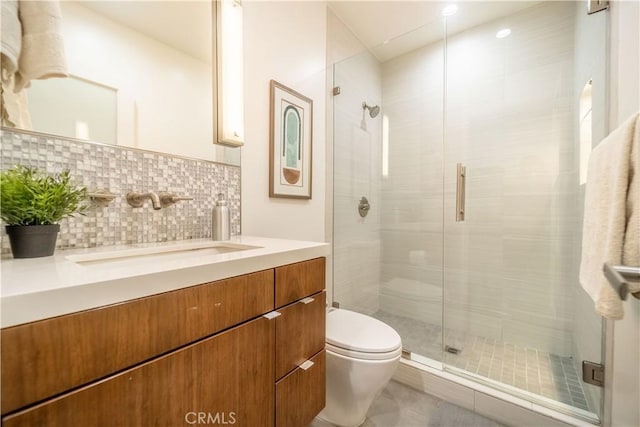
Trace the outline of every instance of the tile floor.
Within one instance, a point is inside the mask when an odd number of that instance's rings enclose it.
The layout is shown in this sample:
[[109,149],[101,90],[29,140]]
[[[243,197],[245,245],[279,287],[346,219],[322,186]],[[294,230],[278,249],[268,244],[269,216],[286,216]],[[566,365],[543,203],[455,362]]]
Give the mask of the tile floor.
[[[462,350],[458,355],[445,353],[446,363],[473,373],[585,410],[594,412],[589,406],[578,372],[576,361],[570,357],[564,357],[533,348],[529,348],[497,340],[472,335],[449,329],[445,330],[446,344]],[[398,331],[403,341],[403,347],[414,353],[437,360],[442,360],[441,346],[442,340],[442,330],[439,326],[387,313],[379,310],[373,316],[386,323]]]
[[[367,414],[367,418],[361,427],[449,427],[453,426],[460,427],[505,427],[505,426],[475,413],[416,390],[395,381],[391,381],[374,401]],[[332,427],[332,424],[316,419],[308,427]]]

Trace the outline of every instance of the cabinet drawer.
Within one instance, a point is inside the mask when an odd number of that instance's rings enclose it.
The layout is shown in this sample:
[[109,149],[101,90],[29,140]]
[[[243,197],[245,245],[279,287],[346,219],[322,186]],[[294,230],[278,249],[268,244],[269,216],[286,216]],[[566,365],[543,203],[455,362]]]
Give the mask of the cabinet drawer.
[[204,413],[208,424],[234,424],[238,426],[274,426],[273,368],[273,337],[275,330],[274,322],[261,317],[250,322],[188,346],[106,379],[25,410],[3,418],[2,427],[39,426],[55,427],[82,426],[177,426],[195,424],[199,414]]
[[277,310],[282,314],[276,318],[276,379],[280,378],[324,348],[325,341],[326,303],[326,291],[310,296]]
[[275,268],[275,307],[280,307],[300,299],[318,292],[325,288],[325,258],[319,258],[308,261],[306,261]]
[[182,289],[101,308],[3,329],[1,333],[2,347],[1,361],[2,415],[129,367],[272,310],[274,299],[274,273],[272,269]]
[[276,427],[306,427],[325,406],[326,380],[326,373],[325,350],[323,350],[310,359],[313,365],[306,370],[298,368],[276,383]]

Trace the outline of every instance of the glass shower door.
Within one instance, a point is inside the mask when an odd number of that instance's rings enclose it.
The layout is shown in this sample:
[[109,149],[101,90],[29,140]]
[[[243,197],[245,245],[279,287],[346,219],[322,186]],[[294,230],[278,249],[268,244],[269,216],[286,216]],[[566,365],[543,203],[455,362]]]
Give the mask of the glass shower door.
[[[582,4],[571,2],[543,2],[462,32],[447,34],[445,71],[444,192],[444,339],[446,368],[535,402],[593,421],[598,420],[603,390],[583,383],[580,363],[584,358],[600,363],[602,324],[578,281],[584,187],[581,183],[580,100],[585,84],[604,99],[604,61],[585,60],[586,45],[595,34],[603,39],[594,49],[604,49],[605,15],[587,16]],[[589,116],[596,134],[602,131],[604,108]],[[449,28],[455,28],[455,14],[446,21]]]
[[[377,314],[380,304],[380,260],[381,246],[380,235],[380,141],[382,124],[380,114],[372,118],[368,109],[363,107],[363,103],[372,108],[381,105],[381,88],[379,63],[370,53],[364,52],[334,64],[334,86],[340,88],[340,94],[333,97],[334,151],[334,179],[333,196],[334,210],[333,225],[334,229],[333,248],[333,299],[343,308],[369,315]],[[360,214],[359,206],[364,197],[368,201],[369,209]]]
[[[443,211],[442,180],[442,137],[443,67],[444,49],[439,20],[417,30],[435,29],[436,34],[431,42],[416,49],[409,43],[416,34],[410,32],[372,50],[355,55],[334,65],[334,87],[339,87],[339,94],[333,96],[334,162],[334,257],[334,299],[341,307],[370,315],[388,324],[400,334],[405,349],[412,359],[438,367],[442,359],[442,215]],[[358,207],[362,197],[366,198],[370,207],[366,216],[361,216]]]

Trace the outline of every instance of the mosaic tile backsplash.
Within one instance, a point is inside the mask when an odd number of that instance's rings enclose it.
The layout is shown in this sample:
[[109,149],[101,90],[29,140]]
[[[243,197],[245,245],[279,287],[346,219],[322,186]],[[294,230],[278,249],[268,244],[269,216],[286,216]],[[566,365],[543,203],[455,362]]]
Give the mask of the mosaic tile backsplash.
[[[1,154],[0,169],[5,170],[18,164],[35,166],[50,172],[59,172],[67,168],[78,185],[86,186],[89,192],[101,189],[108,189],[118,197],[106,207],[100,207],[90,202],[85,216],[78,216],[62,220],[56,248],[82,248],[126,244],[157,242],[211,237],[211,216],[217,194],[221,192],[225,195],[230,210],[232,235],[240,235],[240,167],[179,157],[122,147],[94,144],[4,129],[1,132]],[[153,191],[157,193],[164,191],[194,198],[190,201],[183,201],[161,210],[153,210],[149,199],[142,208],[131,208],[126,201],[126,194],[131,191],[142,192]],[[0,237],[3,254],[10,253],[10,245],[3,225]]]

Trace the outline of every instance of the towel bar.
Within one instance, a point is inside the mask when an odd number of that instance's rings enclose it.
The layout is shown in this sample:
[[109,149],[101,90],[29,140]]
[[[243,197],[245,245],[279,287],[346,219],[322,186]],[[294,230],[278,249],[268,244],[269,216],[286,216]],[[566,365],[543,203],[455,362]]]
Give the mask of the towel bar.
[[[603,269],[605,276],[613,288],[622,300],[626,300],[629,293],[629,282],[640,282],[640,267],[616,266],[611,266],[605,262]],[[635,297],[640,299],[640,291],[633,294]]]

